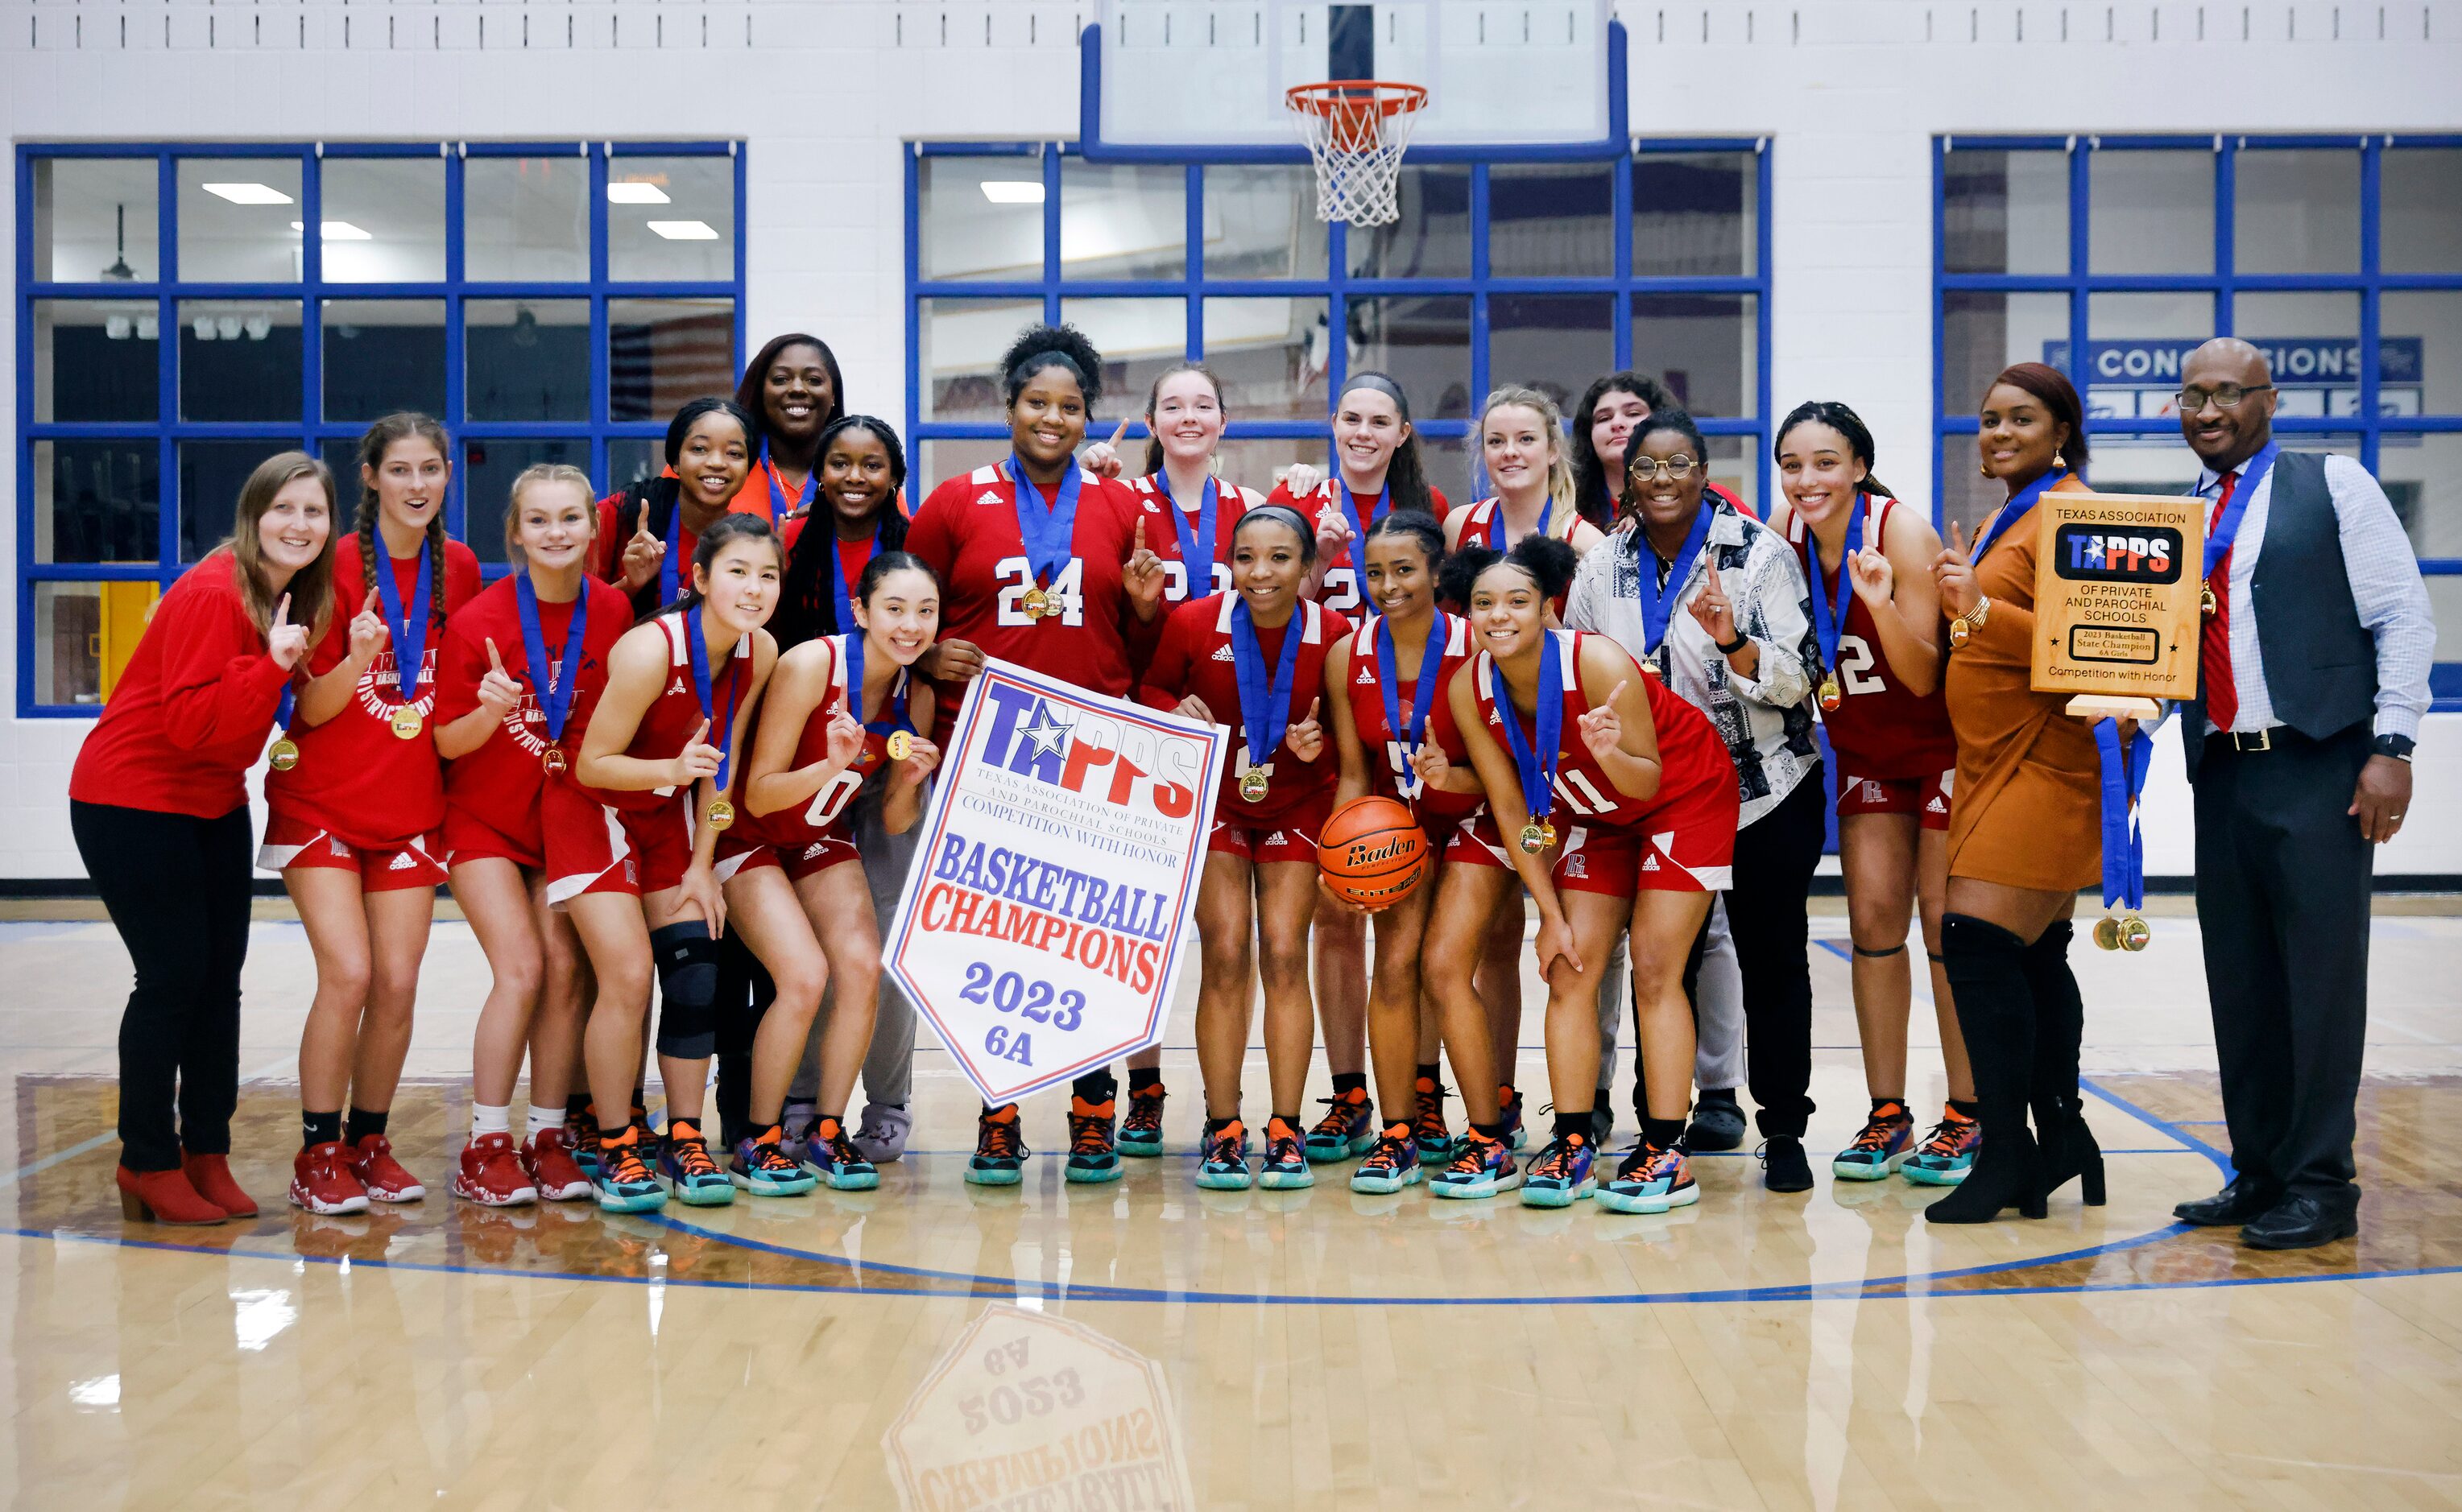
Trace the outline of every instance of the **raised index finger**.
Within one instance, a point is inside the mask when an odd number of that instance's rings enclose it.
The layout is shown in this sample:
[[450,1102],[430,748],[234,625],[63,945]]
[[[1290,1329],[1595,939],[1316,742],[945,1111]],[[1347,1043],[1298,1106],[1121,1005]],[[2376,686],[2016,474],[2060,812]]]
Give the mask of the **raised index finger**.
[[1147,549],[1146,525],[1144,518],[1140,515],[1135,522],[1134,530],[1133,548],[1134,552],[1142,553]]
[[1116,451],[1123,439],[1131,422],[1125,415],[1120,421],[1113,434],[1107,443],[1110,447]]
[[710,728],[711,721],[705,716],[688,745],[699,745],[706,743],[705,738]]
[[1630,678],[1622,678],[1611,692],[1609,702],[1610,706],[1622,699],[1630,686]]
[[273,623],[277,626],[287,625],[287,613],[291,600],[290,595],[286,592],[279,601],[273,614]]
[[492,670],[501,674],[506,671],[498,649],[490,636],[486,637],[485,641]]
[[1961,522],[1953,519],[1951,522],[1952,546],[1954,550],[1962,556],[1967,551],[1967,543]]

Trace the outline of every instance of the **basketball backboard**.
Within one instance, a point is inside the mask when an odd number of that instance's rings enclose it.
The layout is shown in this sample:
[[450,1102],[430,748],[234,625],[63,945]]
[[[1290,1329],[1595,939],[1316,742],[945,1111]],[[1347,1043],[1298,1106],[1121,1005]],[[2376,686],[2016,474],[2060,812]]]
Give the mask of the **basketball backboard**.
[[1167,147],[1184,157],[1262,149],[1297,151],[1284,93],[1292,86],[1327,79],[1371,78],[1426,86],[1431,99],[1416,125],[1414,151],[1467,144],[1540,147],[1605,140],[1617,130],[1610,96],[1610,23],[1613,0],[1543,0],[1510,5],[1471,0],[1377,0],[1370,5],[1307,0],[1102,0],[1091,33],[1086,138],[1091,157]]

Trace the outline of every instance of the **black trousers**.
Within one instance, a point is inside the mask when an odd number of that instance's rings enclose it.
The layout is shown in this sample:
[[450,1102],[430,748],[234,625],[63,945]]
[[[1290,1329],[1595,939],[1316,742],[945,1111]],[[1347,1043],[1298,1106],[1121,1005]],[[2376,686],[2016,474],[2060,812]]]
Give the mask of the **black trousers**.
[[253,846],[250,818],[245,805],[214,820],[71,801],[71,825],[81,858],[132,959],[136,977],[119,1030],[121,1163],[136,1171],[176,1169],[182,1153],[228,1154],[238,1075],[241,974],[248,944]]
[[2373,848],[2346,810],[2369,748],[2369,729],[2361,724],[2321,742],[2278,730],[2273,750],[2242,753],[2211,736],[2205,743],[2194,786],[2196,896],[2227,1123],[2235,1170],[2266,1187],[2317,1198],[2331,1209],[2349,1211],[2360,1200],[2352,1153],[2365,1020]]

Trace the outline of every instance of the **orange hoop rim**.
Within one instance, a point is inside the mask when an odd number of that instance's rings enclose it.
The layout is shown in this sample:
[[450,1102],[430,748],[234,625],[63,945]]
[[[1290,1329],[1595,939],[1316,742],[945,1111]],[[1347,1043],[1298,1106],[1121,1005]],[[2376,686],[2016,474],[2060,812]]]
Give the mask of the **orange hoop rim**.
[[1424,107],[1430,95],[1426,87],[1403,82],[1373,80],[1330,80],[1294,86],[1285,92],[1286,107],[1292,111],[1329,118],[1344,115],[1374,115],[1386,118],[1415,113]]

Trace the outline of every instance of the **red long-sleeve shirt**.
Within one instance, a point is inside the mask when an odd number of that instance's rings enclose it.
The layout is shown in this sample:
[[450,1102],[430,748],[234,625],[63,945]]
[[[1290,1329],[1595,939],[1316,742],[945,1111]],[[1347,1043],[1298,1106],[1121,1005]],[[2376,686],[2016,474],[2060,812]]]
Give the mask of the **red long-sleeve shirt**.
[[244,777],[264,751],[289,672],[274,663],[248,610],[228,551],[217,551],[186,572],[161,600],[109,701],[78,753],[71,777],[70,797],[77,801],[217,819],[247,802]]

